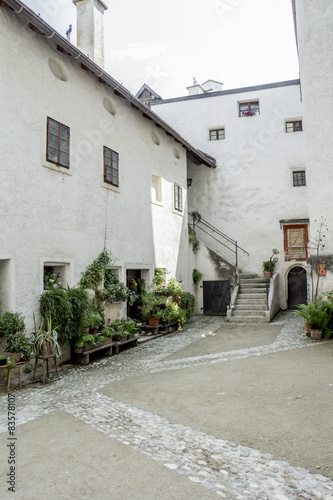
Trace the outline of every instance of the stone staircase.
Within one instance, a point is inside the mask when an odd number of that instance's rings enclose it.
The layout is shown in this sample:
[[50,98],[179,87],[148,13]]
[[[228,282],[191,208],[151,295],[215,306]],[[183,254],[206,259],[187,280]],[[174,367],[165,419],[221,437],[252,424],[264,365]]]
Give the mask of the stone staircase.
[[267,301],[266,282],[266,278],[259,278],[258,275],[250,274],[239,274],[239,291],[229,321],[238,322],[265,322],[269,321],[266,317]]

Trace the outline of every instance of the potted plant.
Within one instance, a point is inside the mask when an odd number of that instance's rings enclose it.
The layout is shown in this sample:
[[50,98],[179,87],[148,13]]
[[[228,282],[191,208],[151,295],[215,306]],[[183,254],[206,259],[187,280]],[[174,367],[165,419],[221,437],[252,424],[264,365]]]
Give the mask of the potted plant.
[[298,306],[298,310],[294,311],[294,313],[304,318],[306,323],[310,325],[310,334],[311,338],[319,340],[321,338],[323,329],[328,323],[331,317],[332,312],[332,308],[329,303],[322,301],[318,300],[314,302],[307,304],[301,304]]
[[9,357],[17,362],[21,361],[29,361],[33,356],[33,346],[31,342],[27,339],[23,332],[16,332],[8,337],[7,342],[6,350],[5,351],[9,353]]
[[270,278],[272,277],[272,273],[274,269],[275,264],[274,261],[268,260],[270,261],[264,261],[263,263],[263,267],[264,275],[266,278]]
[[161,314],[160,305],[160,299],[156,296],[154,292],[150,292],[145,294],[142,298],[143,306],[142,305],[143,314],[147,317],[149,326],[155,326],[159,325],[160,321]]
[[57,357],[61,357],[61,350],[60,346],[58,342],[58,336],[56,328],[52,328],[51,320],[50,316],[47,320],[47,326],[46,330],[43,329],[44,321],[42,323],[39,329],[35,333],[34,341],[33,343],[34,351],[36,355],[45,356],[56,354]]
[[114,329],[110,326],[106,328],[102,331],[102,335],[104,338],[104,345],[111,343],[112,343],[114,333]]
[[139,329],[135,320],[130,318],[126,318],[124,322],[124,328],[128,335],[128,339],[134,338],[137,333],[138,335]]
[[102,316],[96,311],[92,311],[92,312],[85,314],[85,315],[82,320],[82,324],[83,328],[89,329],[93,330],[93,334],[97,334],[100,326],[102,323]]

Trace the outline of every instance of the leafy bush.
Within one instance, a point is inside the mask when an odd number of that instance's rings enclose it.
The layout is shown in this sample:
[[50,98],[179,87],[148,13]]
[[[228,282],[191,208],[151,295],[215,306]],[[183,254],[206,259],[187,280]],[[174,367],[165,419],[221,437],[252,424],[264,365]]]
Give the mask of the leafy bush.
[[0,317],[0,337],[7,337],[14,334],[18,332],[22,332],[25,330],[25,326],[24,317],[21,313],[17,313],[6,311]]
[[192,272],[192,277],[193,281],[195,284],[199,282],[202,278],[203,274],[200,272],[199,272],[195,267]]
[[182,292],[181,297],[181,306],[185,313],[186,320],[188,320],[193,316],[195,309],[195,297],[189,292]]
[[5,351],[9,353],[20,353],[22,360],[26,361],[30,360],[33,356],[33,346],[31,341],[26,338],[23,332],[16,331],[16,333],[9,335],[7,341],[7,345]]
[[293,313],[300,316],[304,318],[305,322],[311,325],[312,328],[317,329],[321,329],[325,328],[328,324],[331,318],[333,308],[329,303],[321,300],[317,300],[308,304],[302,304],[298,305],[298,310],[294,311]]

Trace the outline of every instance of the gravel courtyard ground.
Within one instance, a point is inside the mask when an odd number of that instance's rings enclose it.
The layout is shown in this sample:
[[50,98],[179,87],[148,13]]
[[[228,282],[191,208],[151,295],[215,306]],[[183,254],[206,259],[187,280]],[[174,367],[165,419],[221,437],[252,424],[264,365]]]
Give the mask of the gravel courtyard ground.
[[15,398],[17,423],[15,447],[15,495],[8,490],[7,475],[10,471],[9,459],[11,439],[8,432],[7,413],[7,394],[1,393],[0,446],[0,498],[41,500],[84,499],[122,499],[157,500],[219,498],[253,500],[317,499],[333,500],[333,341],[314,342],[305,335],[302,319],[287,313],[280,313],[270,325],[230,325],[221,317],[196,317],[180,332],[158,338],[109,358],[103,358],[86,367],[62,367],[60,381],[53,380],[44,387],[39,383],[10,391]]

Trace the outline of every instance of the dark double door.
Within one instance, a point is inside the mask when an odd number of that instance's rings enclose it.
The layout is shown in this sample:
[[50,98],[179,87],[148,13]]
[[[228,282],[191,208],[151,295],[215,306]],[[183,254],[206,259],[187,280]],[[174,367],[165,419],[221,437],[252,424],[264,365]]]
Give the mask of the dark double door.
[[[126,284],[128,288],[137,293],[140,293],[141,270],[134,270],[130,269],[126,271]],[[127,306],[127,316],[134,319],[139,317],[141,313],[138,300],[136,300],[131,306],[128,301]]]
[[226,281],[203,281],[203,313],[209,315],[226,315],[228,307],[230,303],[230,280]]

